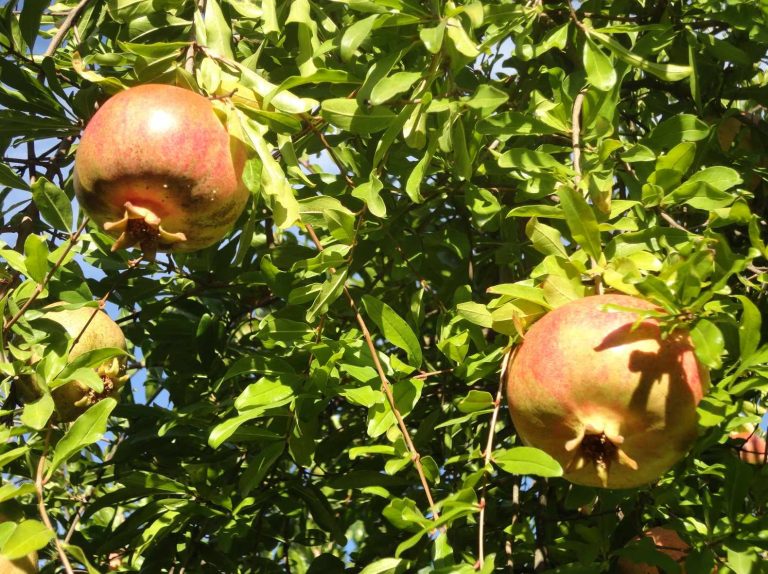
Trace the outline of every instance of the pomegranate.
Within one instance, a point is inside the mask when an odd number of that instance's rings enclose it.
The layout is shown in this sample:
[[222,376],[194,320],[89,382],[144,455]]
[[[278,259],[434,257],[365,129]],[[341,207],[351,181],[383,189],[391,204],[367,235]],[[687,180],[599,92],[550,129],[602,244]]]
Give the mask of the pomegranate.
[[171,85],[147,84],[128,89],[112,97],[95,114],[84,131],[76,153],[74,176],[75,191],[80,204],[92,219],[106,231],[117,238],[112,250],[138,245],[150,259],[157,250],[189,252],[204,248],[221,239],[231,228],[245,207],[249,194],[241,179],[246,157],[245,147],[238,139],[230,137],[209,100],[197,93]]
[[[689,544],[682,540],[675,530],[664,527],[654,527],[645,532],[644,536],[651,538],[659,551],[667,555],[681,565],[681,574],[685,574],[685,569],[683,563],[690,550]],[[622,557],[618,561],[617,565],[619,574],[660,574],[661,570],[655,566],[644,563],[637,563],[633,562],[627,558]]]
[[660,309],[645,300],[625,295],[612,294],[586,297],[569,303],[547,314],[530,328],[508,368],[507,394],[510,411],[516,429],[523,442],[546,451],[562,465],[565,479],[577,484],[610,488],[630,488],[652,482],[684,456],[697,436],[696,407],[709,385],[708,371],[697,361],[688,333],[681,328],[663,337],[659,323],[653,318],[641,318],[640,312]]
[[[71,338],[77,339],[71,349],[68,357],[70,361],[87,352],[102,348],[113,348],[126,349],[126,341],[120,328],[107,314],[102,311],[86,307],[74,310],[55,310],[59,304],[53,304],[53,309],[45,313],[44,317],[62,325]],[[83,382],[76,380],[70,381],[54,389],[51,393],[54,403],[58,420],[65,422],[73,421],[89,407],[104,398],[117,396],[126,379],[124,375],[125,356],[110,358],[96,368],[97,373],[103,381],[104,387],[102,393],[97,393]],[[21,386],[22,397],[29,401],[39,397],[33,381],[25,380]]]
[[738,448],[739,456],[743,462],[755,465],[761,465],[766,463],[768,457],[768,453],[766,447],[766,440],[756,432],[756,430],[751,424],[744,428],[734,432],[729,435],[731,439],[735,439],[739,444]]

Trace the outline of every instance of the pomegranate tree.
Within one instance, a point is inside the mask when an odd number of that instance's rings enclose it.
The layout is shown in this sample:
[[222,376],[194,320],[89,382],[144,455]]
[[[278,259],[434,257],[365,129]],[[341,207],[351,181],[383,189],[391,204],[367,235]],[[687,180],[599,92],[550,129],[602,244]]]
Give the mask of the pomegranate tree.
[[[119,326],[103,311],[87,307],[71,310],[57,310],[55,307],[45,313],[44,317],[60,324],[75,341],[69,353],[68,360],[71,361],[87,352],[104,348],[115,348],[126,350],[126,340]],[[103,381],[103,391],[97,393],[83,381],[73,380],[53,389],[51,393],[53,399],[58,420],[65,422],[73,421],[92,405],[106,397],[116,397],[126,379],[124,375],[125,357],[119,356],[107,360],[94,369]],[[33,381],[25,380],[21,389],[23,397],[28,401],[40,396]]]
[[562,465],[565,479],[577,484],[615,488],[629,488],[652,482],[684,456],[697,436],[696,407],[709,385],[708,371],[697,361],[688,333],[681,328],[664,334],[657,320],[641,315],[645,311],[659,311],[653,304],[635,297],[614,294],[588,297],[571,302],[547,314],[528,330],[508,370],[507,397],[514,425],[523,442],[546,451]]
[[246,157],[244,144],[229,135],[209,100],[197,93],[170,85],[147,84],[125,90],[112,97],[97,111],[84,130],[76,155],[74,178],[75,191],[81,205],[91,218],[106,231],[117,238],[113,250],[138,244],[150,258],[158,249],[186,252],[202,249],[221,239],[232,227],[244,208],[249,194],[241,179]]

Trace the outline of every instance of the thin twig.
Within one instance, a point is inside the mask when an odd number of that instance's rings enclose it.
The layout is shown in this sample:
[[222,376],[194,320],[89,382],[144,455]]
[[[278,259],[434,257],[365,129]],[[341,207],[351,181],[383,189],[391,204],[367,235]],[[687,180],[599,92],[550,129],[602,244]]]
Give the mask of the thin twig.
[[3,332],[7,333],[12,326],[21,318],[31,305],[40,295],[45,287],[62,264],[67,256],[78,240],[89,220],[89,217],[84,217],[83,221],[74,234],[70,238],[68,244],[59,258],[45,276],[42,282],[38,284],[29,298],[25,302],[18,311],[3,327]]
[[54,535],[54,540],[58,555],[67,574],[74,574],[73,570],[65,551],[62,543],[57,534],[57,530],[53,526],[48,515],[45,505],[44,492],[44,487],[46,482],[44,478],[45,468],[52,430],[50,429],[46,432],[44,447],[39,460],[35,480],[35,486],[38,502],[38,508],[41,519],[45,525]]
[[478,521],[479,528],[478,539],[478,559],[475,565],[476,570],[482,569],[484,565],[484,542],[486,495],[487,491],[489,467],[491,463],[495,430],[498,418],[503,395],[503,391],[506,374],[509,364],[513,360],[516,353],[517,347],[513,347],[508,353],[506,353],[502,362],[499,378],[499,383],[494,403],[494,408],[491,418],[489,431],[484,454],[484,469],[483,480],[479,505],[480,509]]
[[690,234],[690,231],[671,217],[670,215],[663,211],[659,209],[659,214],[661,218],[665,220],[670,226],[674,228],[685,232]]
[[310,118],[308,121],[308,125],[310,128],[318,137],[333,161],[336,165],[345,181],[350,188],[356,187],[354,182],[347,173],[347,169],[338,157],[332,147],[327,140],[323,132],[315,127]]
[[56,51],[71,27],[73,26],[80,14],[90,1],[91,0],[81,0],[68,14],[56,34],[52,39],[43,55],[45,57],[51,57]]
[[[196,31],[194,23],[190,30],[190,43],[185,54],[185,63],[184,65],[185,71],[192,75],[194,74],[194,55],[197,44],[196,43]],[[197,8],[202,15],[205,12],[206,0],[199,0],[197,3]]]
[[534,518],[535,524],[535,539],[534,562],[534,572],[541,572],[547,569],[548,556],[548,552],[546,544],[545,527],[543,523],[543,514],[547,507],[548,503],[548,492],[549,488],[547,479],[542,479],[539,485],[539,493],[538,497],[539,507]]
[[423,380],[433,376],[438,375],[445,374],[453,372],[453,369],[442,369],[444,370],[439,370],[427,372],[423,372],[410,378]]
[[[583,174],[581,166],[581,116],[584,99],[587,90],[584,88],[579,91],[574,100],[572,112],[572,137],[573,159],[573,167],[575,175],[573,179],[574,193],[581,193],[579,189]],[[603,294],[603,284],[601,275],[595,271],[594,278],[595,287],[598,294]],[[598,263],[594,258],[590,256],[591,266],[593,270],[597,270]]]
[[[396,405],[391,383],[389,382],[379,359],[377,351],[364,319],[361,314],[358,307],[347,286],[345,285],[343,291],[361,329],[381,382],[381,385],[405,442],[419,477],[430,507],[433,520],[439,519],[439,513],[433,499],[431,491],[421,461],[421,456],[415,446],[402,416]],[[313,242],[319,251],[323,251],[324,247],[310,224],[306,224],[307,230]]]
[[574,181],[574,185],[577,190],[582,178],[580,134],[581,128],[581,113],[586,92],[586,89],[581,89],[574,100],[572,112],[572,136],[573,158],[573,166],[575,174]]

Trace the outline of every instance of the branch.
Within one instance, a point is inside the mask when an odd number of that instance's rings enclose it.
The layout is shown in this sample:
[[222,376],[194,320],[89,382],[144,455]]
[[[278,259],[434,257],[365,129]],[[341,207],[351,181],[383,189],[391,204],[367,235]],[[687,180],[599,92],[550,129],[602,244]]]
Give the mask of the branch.
[[573,158],[573,167],[576,174],[574,178],[574,186],[577,190],[582,178],[580,134],[581,130],[581,112],[587,88],[583,88],[576,96],[574,100],[572,112],[572,136]]
[[308,125],[310,128],[318,137],[333,161],[336,165],[349,188],[353,188],[356,187],[354,182],[347,173],[347,169],[340,160],[322,132],[315,127],[310,118],[308,121]]
[[46,527],[54,533],[54,538],[56,549],[62,564],[67,574],[75,574],[67,556],[62,543],[57,534],[50,520],[45,506],[44,491],[45,482],[44,477],[45,468],[52,430],[49,429],[46,434],[43,451],[39,460],[35,480],[35,486],[38,502],[38,509],[42,520]]
[[74,24],[81,13],[90,1],[91,0],[81,0],[69,13],[48,46],[43,56],[46,57],[51,57],[57,49],[70,29]]
[[[366,324],[346,284],[343,291],[361,329],[381,382],[382,388],[396,420],[418,474],[431,510],[433,520],[439,519],[439,513],[435,505],[429,485],[422,465],[420,460],[421,456],[415,446],[402,416],[396,405],[391,384],[387,378],[378,356],[378,353]],[[310,223],[305,225],[313,242],[319,251],[323,251],[324,248]]]
[[[194,75],[194,55],[196,44],[196,31],[194,22],[190,29],[190,44],[186,51],[184,68],[190,75]],[[206,0],[198,0],[197,5],[197,9],[202,14],[205,12]]]
[[505,354],[501,367],[499,378],[499,383],[494,403],[494,408],[491,418],[489,431],[484,454],[484,470],[480,501],[480,512],[478,521],[479,525],[478,544],[478,559],[475,565],[476,570],[482,569],[484,565],[484,541],[486,496],[488,481],[488,470],[491,462],[495,430],[502,400],[505,377],[508,366],[513,359],[517,351],[517,347],[513,347],[509,352]]
[[51,279],[53,275],[61,266],[71,250],[77,242],[89,220],[86,216],[83,221],[75,233],[71,235],[67,246],[62,253],[60,257],[44,277],[42,282],[38,284],[30,297],[25,302],[16,314],[4,325],[3,330],[4,334],[8,332],[13,325],[21,318],[31,305],[40,295]]
[[[579,91],[574,100],[572,112],[572,136],[573,158],[573,166],[575,174],[573,181],[575,193],[580,193],[579,188],[582,178],[580,133],[581,135],[581,114],[586,91],[586,87]],[[603,287],[602,278],[600,274],[595,271],[594,278],[595,287],[598,294],[603,294]],[[598,265],[597,261],[592,256],[590,258],[592,270],[596,270]]]
[[548,555],[546,544],[546,535],[545,537],[542,515],[548,504],[547,496],[548,488],[547,480],[544,478],[540,484],[540,490],[538,498],[539,506],[535,519],[535,539],[534,562],[534,572],[542,572],[547,569]]

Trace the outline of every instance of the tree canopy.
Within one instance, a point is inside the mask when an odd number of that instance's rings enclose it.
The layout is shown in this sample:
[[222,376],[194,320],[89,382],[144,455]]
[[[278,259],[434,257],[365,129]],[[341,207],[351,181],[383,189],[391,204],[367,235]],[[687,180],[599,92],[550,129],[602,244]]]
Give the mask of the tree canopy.
[[[683,565],[638,536],[656,525],[672,528],[692,547],[683,558],[688,572],[766,572],[768,470],[738,458],[741,441],[728,435],[763,420],[768,388],[768,223],[767,117],[768,2],[731,0],[444,1],[440,0],[82,0],[78,1],[10,0],[0,8],[0,278],[2,413],[0,553],[14,559],[38,550],[41,572],[381,573],[609,572],[623,556],[677,573]],[[620,292],[648,299],[691,333],[699,360],[711,370],[712,387],[699,406],[699,436],[691,453],[658,480],[639,489],[609,490],[572,485],[549,455],[522,444],[507,413],[502,384],[504,360],[538,318],[570,301],[599,292]],[[211,98],[229,132],[249,148],[244,180],[251,194],[246,210],[225,240],[195,253],[159,253],[153,262],[132,251],[109,251],[114,239],[88,219],[74,198],[72,169],[80,134],[101,103],[124,88],[149,83],[177,84]],[[89,369],[120,352],[111,348],[68,363],[72,335],[52,327],[41,309],[55,301],[73,308],[102,304],[128,339],[128,381],[117,400],[100,400],[71,424],[57,421],[49,392],[79,375],[100,391]],[[17,387],[31,375],[43,383],[43,398],[24,401]]]

